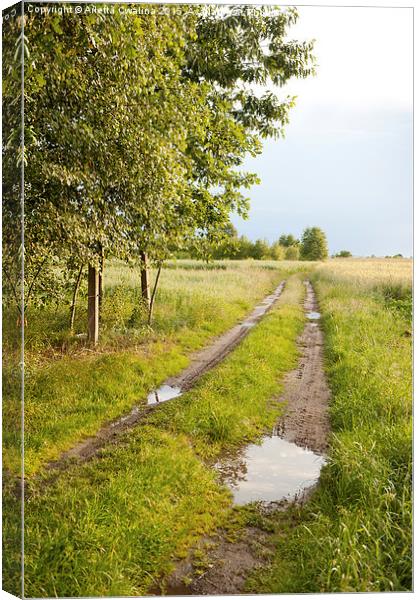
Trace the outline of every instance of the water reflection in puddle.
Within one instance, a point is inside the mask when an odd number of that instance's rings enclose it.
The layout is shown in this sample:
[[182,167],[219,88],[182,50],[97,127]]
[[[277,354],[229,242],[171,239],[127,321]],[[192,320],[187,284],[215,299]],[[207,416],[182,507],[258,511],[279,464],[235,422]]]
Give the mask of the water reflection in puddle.
[[256,324],[256,322],[243,322],[241,325],[242,327],[247,328],[251,328],[255,326]]
[[311,320],[317,320],[321,318],[321,314],[320,313],[315,311],[312,311],[307,313],[307,318]]
[[297,496],[305,489],[315,484],[319,477],[321,468],[325,463],[325,458],[308,450],[286,441],[279,437],[264,437],[261,445],[250,444],[243,453],[220,461],[215,467],[220,474],[222,482],[228,485],[232,491],[235,503],[241,505],[256,501],[272,502]]
[[147,399],[147,404],[150,405],[170,400],[179,396],[182,394],[181,388],[176,386],[163,385],[155,390],[149,393]]

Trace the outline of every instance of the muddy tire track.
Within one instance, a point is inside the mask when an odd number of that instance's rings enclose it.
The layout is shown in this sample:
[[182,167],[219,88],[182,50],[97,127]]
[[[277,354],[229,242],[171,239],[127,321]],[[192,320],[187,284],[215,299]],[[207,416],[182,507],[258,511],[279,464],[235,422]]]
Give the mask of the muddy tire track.
[[238,593],[244,586],[248,573],[256,568],[261,567],[265,564],[267,555],[273,554],[274,547],[269,542],[269,537],[267,533],[256,527],[247,527],[234,542],[227,541],[223,532],[219,532],[212,536],[204,538],[194,550],[205,554],[205,568],[195,565],[194,552],[178,564],[176,570],[167,579],[162,581],[147,593],[150,595],[155,596],[221,595]]
[[[302,334],[297,340],[300,356],[297,368],[287,374],[284,379],[284,390],[278,401],[285,404],[285,411],[276,427],[276,433],[282,438],[322,455],[327,451],[330,428],[328,413],[330,393],[323,366],[323,335],[318,322],[310,320],[310,316],[318,316],[318,306],[312,285],[309,281],[305,281],[306,293],[304,308],[308,320]],[[258,528],[246,526],[241,532],[239,540],[232,542],[228,541],[228,533],[220,529],[212,539],[215,543],[215,547],[208,551],[207,561],[211,566],[203,573],[196,575],[190,558],[179,562],[175,570],[167,579],[160,594],[171,595],[229,595],[242,593],[249,574],[255,569],[266,566],[273,551],[273,535]],[[300,505],[307,501],[314,490],[314,485],[292,501],[282,500],[270,504],[262,503],[258,505],[260,513],[283,511],[296,504]],[[154,589],[153,595],[159,595]],[[188,584],[183,583],[186,577]]]
[[[178,375],[170,378],[163,383],[162,387],[171,387],[179,389],[180,393],[176,397],[192,388],[203,375],[225,359],[240,342],[274,305],[280,297],[286,283],[283,279],[273,293],[264,298],[243,321],[215,339],[210,345],[192,355],[191,364]],[[118,442],[120,435],[129,429],[137,425],[147,414],[156,409],[163,406],[165,402],[158,402],[148,405],[143,403],[136,406],[127,414],[112,422],[101,427],[95,435],[81,441],[65,452],[56,460],[48,462],[45,466],[46,471],[65,469],[69,464],[83,462],[98,454],[105,445]]]
[[[279,401],[286,404],[285,412],[277,426],[277,432],[282,438],[299,446],[305,447],[319,454],[323,454],[327,451],[330,428],[328,409],[330,398],[330,390],[325,376],[324,367],[323,335],[318,322],[309,320],[306,325],[303,332],[297,342],[301,354],[297,368],[286,375],[284,382],[284,390]],[[313,288],[310,282],[305,282],[307,292],[304,307],[307,314],[318,313],[318,307]]]

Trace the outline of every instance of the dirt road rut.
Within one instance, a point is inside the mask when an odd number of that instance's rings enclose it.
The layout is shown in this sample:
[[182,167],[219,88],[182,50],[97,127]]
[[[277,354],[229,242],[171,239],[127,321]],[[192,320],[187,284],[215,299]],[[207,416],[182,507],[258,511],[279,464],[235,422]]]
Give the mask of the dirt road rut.
[[[324,454],[327,449],[330,427],[328,415],[328,407],[330,399],[330,393],[323,366],[323,335],[317,320],[308,320],[302,335],[298,340],[298,344],[301,354],[297,368],[286,375],[284,382],[284,391],[279,401],[286,403],[286,411],[283,417],[277,425],[278,433],[281,437],[300,446],[308,448],[314,452]],[[318,307],[313,289],[310,282],[305,282],[307,291],[304,307],[306,314],[318,314]]]

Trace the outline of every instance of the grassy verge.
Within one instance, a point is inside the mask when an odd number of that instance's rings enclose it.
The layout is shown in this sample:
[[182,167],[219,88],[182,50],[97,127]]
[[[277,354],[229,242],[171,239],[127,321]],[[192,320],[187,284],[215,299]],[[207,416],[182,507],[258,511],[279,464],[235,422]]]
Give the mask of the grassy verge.
[[[292,270],[301,267],[291,264],[280,270],[279,263],[269,264],[269,269],[249,263],[225,264],[223,270],[206,270],[199,267],[203,264],[190,261],[185,269],[180,262],[177,269],[168,269],[162,276],[162,284],[157,301],[154,329],[145,328],[138,313],[138,273],[118,264],[111,264],[107,270],[107,284],[103,310],[103,339],[97,351],[92,352],[81,346],[67,349],[65,353],[47,351],[49,342],[57,337],[63,326],[62,320],[68,313],[55,312],[53,316],[49,307],[28,315],[25,398],[25,471],[28,476],[36,472],[46,461],[54,459],[81,439],[94,434],[104,422],[116,418],[146,397],[149,390],[169,376],[179,372],[189,363],[188,354],[206,344],[214,336],[226,330],[246,314]],[[18,473],[20,468],[20,452],[19,439],[10,427],[4,430],[4,465],[11,473]],[[4,405],[4,422],[14,422],[15,404],[6,400],[13,394],[6,394]],[[4,369],[5,385],[13,380],[13,370]]]
[[[182,397],[152,413],[146,423],[127,433],[117,446],[108,447],[100,456],[81,466],[74,465],[46,487],[40,479],[30,481],[26,506],[25,591],[28,596],[58,596],[133,595],[143,594],[165,573],[169,572],[174,558],[183,555],[198,536],[213,530],[227,521],[231,510],[229,493],[216,483],[214,474],[202,459],[214,458],[227,449],[254,439],[277,419],[280,408],[271,398],[280,393],[282,375],[294,367],[297,357],[295,341],[305,322],[300,302],[304,291],[301,281],[296,277],[291,279],[279,303],[224,362],[203,378],[199,385]],[[16,575],[10,562],[5,567],[6,581],[10,588]]]
[[[400,298],[400,285],[379,284],[355,285],[342,280],[325,268],[315,274],[315,285],[321,305],[326,341],[326,360],[333,401],[330,412],[333,432],[329,465],[323,469],[318,491],[306,507],[283,516],[276,524],[278,539],[275,559],[271,565],[248,582],[248,591],[270,593],[335,592],[412,590],[411,542],[411,442],[411,354],[410,323],[406,297]],[[392,288],[393,301],[389,301],[389,292]]]

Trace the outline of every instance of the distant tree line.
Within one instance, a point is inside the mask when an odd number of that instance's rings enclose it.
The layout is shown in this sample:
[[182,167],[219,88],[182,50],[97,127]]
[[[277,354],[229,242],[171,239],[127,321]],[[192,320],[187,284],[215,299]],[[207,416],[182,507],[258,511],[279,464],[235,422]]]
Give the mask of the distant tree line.
[[[324,260],[328,257],[328,249],[326,235],[319,227],[305,228],[300,240],[291,234],[283,234],[275,241],[271,243],[264,239],[258,239],[253,242],[245,236],[239,236],[235,227],[230,223],[224,229],[225,238],[217,244],[208,245],[206,249],[207,256],[217,260],[225,259],[240,260],[244,259],[265,260],[307,260],[311,261]],[[185,257],[198,258],[198,254],[193,251],[178,253],[179,258]]]

